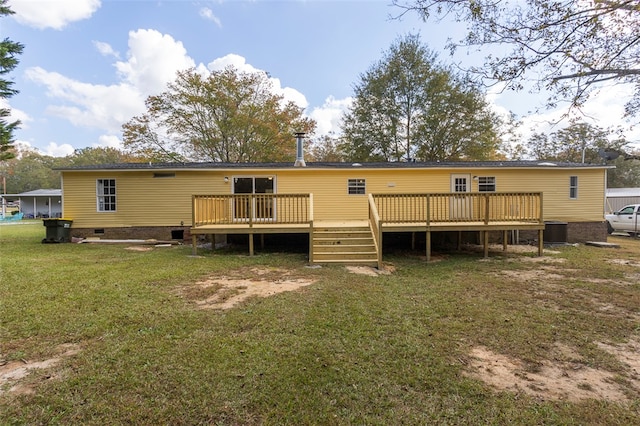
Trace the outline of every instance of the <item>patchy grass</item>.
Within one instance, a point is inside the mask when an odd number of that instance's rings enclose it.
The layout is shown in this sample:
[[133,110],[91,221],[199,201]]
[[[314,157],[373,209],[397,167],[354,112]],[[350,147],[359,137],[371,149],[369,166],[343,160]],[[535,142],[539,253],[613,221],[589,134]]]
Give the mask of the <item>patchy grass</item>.
[[[539,260],[531,254],[494,254],[486,261],[477,254],[448,254],[437,263],[425,264],[419,252],[386,256],[394,273],[376,276],[354,274],[342,267],[307,268],[304,254],[263,253],[251,258],[241,253],[218,251],[194,259],[188,247],[155,248],[148,251],[127,251],[125,246],[73,245],[42,245],[43,226],[0,226],[0,424],[504,424],[640,424],[637,352],[640,333],[640,240],[613,237],[623,248],[566,247]],[[197,309],[196,301],[243,292],[255,282],[279,283],[291,280],[313,282],[298,289],[247,299],[227,309]],[[555,389],[547,374],[560,374],[567,388]],[[224,280],[249,282],[230,290],[223,285]],[[504,367],[506,384],[491,379]],[[482,363],[482,354],[488,354],[500,365]],[[7,370],[20,367],[21,374],[7,375]],[[605,385],[616,392],[602,393]]]

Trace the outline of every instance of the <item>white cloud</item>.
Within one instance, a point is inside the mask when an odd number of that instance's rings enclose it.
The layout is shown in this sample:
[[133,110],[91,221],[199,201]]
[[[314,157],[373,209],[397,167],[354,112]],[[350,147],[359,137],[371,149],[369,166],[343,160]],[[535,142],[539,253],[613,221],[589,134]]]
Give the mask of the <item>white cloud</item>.
[[[570,116],[603,129],[612,128],[618,128],[622,129],[627,139],[640,148],[640,127],[631,128],[630,123],[624,119],[624,105],[629,99],[634,90],[628,86],[619,85],[603,89],[591,96],[580,111],[576,111]],[[521,142],[525,144],[534,133],[550,134],[570,125],[569,118],[565,116],[568,111],[564,108],[554,109],[521,117],[522,125],[519,129],[521,136]],[[507,109],[499,105],[501,95],[496,91],[488,94],[487,98],[496,112],[505,113]]]
[[11,107],[7,99],[0,98],[0,109],[10,109],[10,114],[5,120],[8,122],[13,122],[17,120],[21,122],[19,126],[22,129],[29,129],[29,122],[34,120],[24,111]]
[[232,66],[241,72],[252,73],[261,72],[266,74],[273,85],[273,89],[275,93],[283,96],[285,102],[291,101],[301,108],[307,108],[309,104],[304,94],[293,88],[289,87],[282,87],[280,79],[269,76],[268,72],[258,69],[246,62],[245,58],[236,54],[228,54],[225,56],[214,60],[207,65],[207,68],[211,71],[219,71],[229,66]]
[[128,60],[124,62],[117,62],[115,66],[122,78],[140,91],[145,97],[151,94],[158,94],[165,89],[167,83],[174,80],[177,72],[195,66],[195,62],[189,57],[183,44],[169,35],[163,34],[155,30],[140,30],[129,32],[129,44]]
[[[46,113],[67,120],[76,126],[93,127],[104,130],[112,134],[120,133],[122,125],[133,117],[145,111],[144,99],[149,95],[159,93],[166,88],[166,84],[174,79],[177,70],[194,66],[194,61],[187,56],[184,46],[168,35],[164,35],[154,30],[138,30],[129,33],[129,49],[127,62],[118,61],[115,65],[120,76],[124,81],[118,84],[108,85],[99,85],[80,82],[54,72],[50,72],[38,67],[28,68],[25,74],[27,78],[47,87],[47,96],[53,99],[53,104],[46,106]],[[101,52],[113,52],[107,43],[93,42]]]
[[119,52],[115,51],[110,44],[104,42],[96,41],[92,41],[93,44],[101,55],[106,56],[112,56],[116,58],[117,60],[120,57]]
[[332,96],[329,96],[325,101],[321,107],[314,108],[309,115],[309,116],[317,122],[316,135],[321,136],[327,135],[331,133],[340,134],[340,127],[342,114],[347,111],[353,102],[353,98],[336,99]]
[[93,145],[95,147],[107,147],[120,149],[123,147],[122,140],[118,136],[114,135],[101,135],[98,140],[98,143]]
[[41,29],[51,28],[58,30],[62,29],[69,23],[89,18],[101,5],[101,0],[10,0],[9,5],[15,13],[13,17],[19,22],[26,25]]
[[114,132],[120,131],[121,125],[135,115],[144,111],[144,99],[136,88],[126,84],[121,84],[108,86],[83,83],[68,78],[58,73],[50,72],[38,67],[27,69],[25,74],[28,79],[47,86],[47,96],[65,104],[49,105],[46,109],[49,114],[65,119],[78,126],[94,127]]
[[42,154],[55,157],[64,157],[73,154],[75,148],[69,144],[63,144],[59,145],[54,142],[49,142],[44,150],[41,150]]
[[210,8],[206,7],[200,9],[199,14],[201,17],[214,23],[220,28],[222,28],[222,24],[220,19],[216,16]]

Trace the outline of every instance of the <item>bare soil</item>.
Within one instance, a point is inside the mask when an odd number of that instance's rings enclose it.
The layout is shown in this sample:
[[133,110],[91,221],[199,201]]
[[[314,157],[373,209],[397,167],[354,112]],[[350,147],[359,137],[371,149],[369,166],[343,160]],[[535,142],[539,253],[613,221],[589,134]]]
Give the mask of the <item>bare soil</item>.
[[[479,379],[500,390],[522,393],[544,400],[554,399],[574,402],[587,399],[600,399],[621,402],[625,402],[631,399],[623,386],[619,383],[620,379],[627,380],[636,390],[640,392],[640,340],[635,340],[623,345],[599,343],[600,347],[616,357],[625,366],[626,372],[622,375],[589,367],[571,348],[557,347],[554,351],[566,354],[553,361],[545,361],[533,371],[520,360],[496,353],[484,347],[473,348],[470,354],[468,375]],[[572,354],[569,360],[565,359],[567,353]]]
[[[0,359],[0,395],[6,392],[16,394],[34,394],[36,384],[21,380],[27,377],[35,370],[46,370],[56,366],[65,358],[75,355],[80,352],[80,346],[73,344],[65,344],[57,347],[53,351],[56,355],[50,358],[38,361],[21,360],[8,362]],[[44,380],[55,378],[56,374],[42,376]]]
[[282,292],[295,291],[303,287],[313,284],[315,280],[305,277],[296,277],[294,271],[274,268],[244,268],[230,272],[224,276],[214,276],[202,281],[180,287],[179,292],[188,299],[192,300],[199,309],[229,309],[246,300],[253,297],[268,297]]
[[[621,402],[636,400],[640,392],[640,335],[631,337],[625,344],[596,342],[597,346],[616,358],[624,368],[624,373],[616,373],[590,367],[574,348],[557,344],[550,358],[533,368],[522,361],[502,354],[496,353],[485,347],[472,347],[466,372],[469,376],[479,379],[499,390],[526,394],[544,400],[566,400],[574,402],[586,399],[600,399]],[[559,266],[565,259],[544,256],[535,258],[523,257],[509,260],[540,264],[535,270],[502,271],[498,273],[520,282],[533,284],[533,293],[539,297],[552,292],[563,291],[563,283],[577,278],[571,275],[577,271]],[[640,314],[624,311],[620,308],[591,296],[586,293],[578,296],[587,299],[597,311],[617,315],[626,315],[636,318],[640,321]],[[624,280],[613,280],[581,277],[580,280],[597,284],[632,285],[637,284],[639,274],[627,274]],[[640,267],[640,262],[613,259],[610,263]],[[629,387],[622,384],[627,383],[635,391],[635,395],[629,396]],[[574,288],[574,295],[580,292]],[[544,300],[547,305],[552,302]]]

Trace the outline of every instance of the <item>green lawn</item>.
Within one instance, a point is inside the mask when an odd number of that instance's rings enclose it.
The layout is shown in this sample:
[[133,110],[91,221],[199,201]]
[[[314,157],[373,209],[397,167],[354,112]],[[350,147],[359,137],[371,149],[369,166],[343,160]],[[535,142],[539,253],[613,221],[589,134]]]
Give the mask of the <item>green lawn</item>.
[[[566,247],[538,262],[531,253],[503,255],[495,252],[486,261],[477,253],[450,253],[427,265],[419,252],[388,253],[384,259],[396,269],[391,275],[369,276],[350,273],[343,267],[308,268],[305,254],[264,252],[249,258],[243,250],[200,251],[201,257],[191,257],[187,245],[133,252],[122,245],[40,244],[46,229],[41,225],[0,225],[0,387],[0,424],[139,424],[143,425],[246,424],[382,424],[640,424],[640,373],[637,359],[615,355],[602,344],[625,348],[640,347],[640,239],[612,237],[622,248]],[[230,309],[197,309],[197,301],[217,291],[216,286],[204,290],[198,283],[207,278],[233,277],[277,282],[284,277],[315,282],[296,291],[251,298]],[[536,379],[550,364],[563,367],[568,378],[580,372],[605,372],[616,397],[602,397],[598,381],[583,382],[577,387],[594,397],[576,398],[548,393]],[[513,376],[530,381],[523,389],[502,389],[479,379],[473,350],[481,348],[519,362],[520,368]],[[7,376],[9,369],[48,360],[53,362],[16,379]]]

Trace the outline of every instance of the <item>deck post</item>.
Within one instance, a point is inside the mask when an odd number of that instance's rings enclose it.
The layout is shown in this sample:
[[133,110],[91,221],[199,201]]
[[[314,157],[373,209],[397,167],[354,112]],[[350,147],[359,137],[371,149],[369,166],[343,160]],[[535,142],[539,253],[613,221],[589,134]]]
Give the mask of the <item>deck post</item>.
[[483,236],[484,250],[484,257],[487,258],[489,257],[489,231],[482,231]]
[[254,255],[254,235],[253,233],[249,233],[249,255],[252,256]]
[[313,240],[314,228],[313,221],[310,221],[309,234],[309,263],[312,264],[314,263],[313,252]]
[[538,232],[538,256],[543,256],[544,243],[543,240],[543,229],[539,229]]
[[197,237],[196,233],[191,235],[192,239],[192,255],[195,256],[197,255]]
[[429,262],[431,258],[431,233],[429,227],[426,232],[426,261]]
[[503,251],[507,252],[508,240],[508,232],[507,230],[503,230]]
[[411,249],[414,250],[415,250],[416,244],[416,234],[417,233],[413,232],[411,234]]

